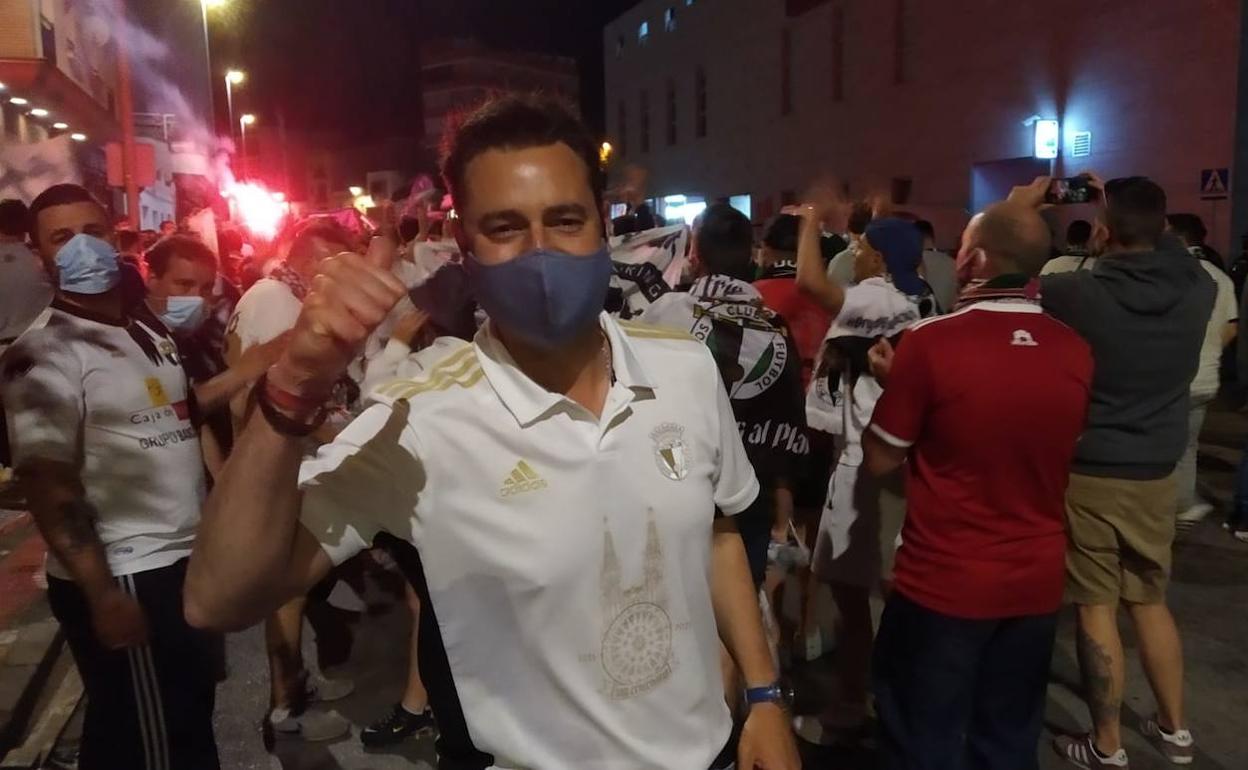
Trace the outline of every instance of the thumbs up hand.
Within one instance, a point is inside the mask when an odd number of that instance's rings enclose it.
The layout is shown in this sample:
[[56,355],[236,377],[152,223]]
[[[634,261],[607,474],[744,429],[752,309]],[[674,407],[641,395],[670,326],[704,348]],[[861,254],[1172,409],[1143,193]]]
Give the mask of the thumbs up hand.
[[319,274],[315,277],[285,351],[269,372],[268,381],[283,390],[308,399],[326,398],[353,359],[360,355],[368,338],[406,292],[406,288],[390,270],[398,249],[392,238],[377,237],[371,241],[366,256],[344,252],[321,263]]

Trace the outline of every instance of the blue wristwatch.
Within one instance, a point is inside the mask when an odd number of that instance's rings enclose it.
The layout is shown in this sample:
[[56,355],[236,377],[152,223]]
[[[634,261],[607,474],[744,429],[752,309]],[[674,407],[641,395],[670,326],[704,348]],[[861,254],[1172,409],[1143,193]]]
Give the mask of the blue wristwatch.
[[747,704],[752,705],[767,703],[774,703],[781,706],[786,706],[788,701],[788,694],[780,682],[761,687],[748,688],[744,691]]

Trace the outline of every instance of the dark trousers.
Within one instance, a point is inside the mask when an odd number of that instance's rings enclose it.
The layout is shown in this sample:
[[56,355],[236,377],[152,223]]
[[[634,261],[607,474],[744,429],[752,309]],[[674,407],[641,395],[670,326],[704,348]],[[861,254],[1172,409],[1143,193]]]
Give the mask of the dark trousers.
[[873,683],[879,720],[880,767],[886,770],[961,770],[965,768],[1000,770],[1035,770],[1049,667],[1056,632],[1057,614],[988,620],[959,619],[930,611],[896,593],[887,601],[874,651]]
[[220,770],[212,723],[216,686],[222,660],[221,636],[192,629],[183,618],[182,591],[187,566],[184,560],[172,566],[116,578],[121,588],[139,600],[149,625],[149,643],[141,647],[117,651],[105,649],[96,640],[84,594],[74,583],[49,576],[49,601],[54,614],[60,623],[85,686],[87,703],[79,761],[79,770]]

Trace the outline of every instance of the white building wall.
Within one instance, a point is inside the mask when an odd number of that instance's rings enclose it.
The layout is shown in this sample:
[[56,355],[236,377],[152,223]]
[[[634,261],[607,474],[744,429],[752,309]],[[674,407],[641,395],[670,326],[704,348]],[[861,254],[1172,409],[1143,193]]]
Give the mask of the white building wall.
[[[635,162],[651,170],[651,194],[690,193],[714,197],[752,193],[756,214],[778,209],[782,191],[799,192],[823,174],[848,182],[853,196],[888,191],[893,177],[913,179],[912,197],[905,208],[933,218],[949,246],[970,205],[971,167],[977,163],[1031,155],[1032,134],[1021,122],[1033,115],[1062,119],[1064,132],[1092,131],[1092,156],[1075,159],[1066,140],[1054,172],[1067,176],[1089,167],[1106,176],[1148,174],[1167,189],[1172,209],[1202,214],[1220,250],[1229,244],[1229,205],[1199,201],[1199,170],[1232,165],[1241,4],[1238,0],[1118,2],[1065,0],[1031,3],[996,0],[906,0],[906,82],[894,83],[896,0],[831,0],[796,18],[787,18],[784,0],[645,0],[604,29],[608,135],[619,145],[618,104],[625,100],[628,122],[625,151],[615,166]],[[833,101],[833,7],[844,9],[844,99]],[[793,112],[780,114],[781,34],[787,28],[792,36]],[[699,65],[707,70],[708,137],[694,139],[694,72]],[[676,147],[665,144],[665,81],[676,78],[679,133]],[[651,152],[638,151],[640,90],[650,91]],[[639,47],[636,32],[642,19],[649,22],[649,43]],[[664,30],[664,9],[676,9],[677,30]],[[617,59],[616,42],[622,35],[626,44]]]

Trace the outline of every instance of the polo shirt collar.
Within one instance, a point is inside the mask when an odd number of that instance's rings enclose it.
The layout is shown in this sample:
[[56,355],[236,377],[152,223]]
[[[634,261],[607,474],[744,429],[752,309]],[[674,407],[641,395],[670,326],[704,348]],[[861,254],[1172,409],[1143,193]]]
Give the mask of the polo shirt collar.
[[[483,373],[504,405],[522,427],[531,425],[561,405],[573,403],[563,395],[550,392],[536,383],[521,370],[510,353],[494,333],[492,321],[479,328],[474,341]],[[632,344],[614,319],[604,312],[599,316],[599,323],[610,342],[615,381],[613,388],[620,387],[628,392],[629,400],[656,388],[655,380],[646,372]]]

